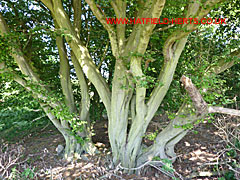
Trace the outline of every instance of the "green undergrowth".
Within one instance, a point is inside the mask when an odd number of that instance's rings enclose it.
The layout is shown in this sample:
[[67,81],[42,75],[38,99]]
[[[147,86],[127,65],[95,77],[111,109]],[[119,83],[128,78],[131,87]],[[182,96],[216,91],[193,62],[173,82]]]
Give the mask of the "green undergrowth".
[[9,108],[1,109],[0,112],[0,139],[2,139],[6,141],[14,143],[21,139],[22,139],[30,134],[31,134],[44,128],[49,125],[49,121],[48,119],[42,111],[38,109],[37,110],[26,108],[28,107],[24,107],[18,108],[20,107],[11,108],[7,107]]

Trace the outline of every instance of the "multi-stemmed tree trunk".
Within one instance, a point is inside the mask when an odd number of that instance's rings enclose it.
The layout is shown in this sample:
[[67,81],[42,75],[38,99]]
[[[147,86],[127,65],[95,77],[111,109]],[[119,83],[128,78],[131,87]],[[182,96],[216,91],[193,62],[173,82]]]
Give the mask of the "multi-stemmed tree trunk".
[[[163,131],[159,133],[153,145],[147,148],[142,145],[142,139],[150,122],[155,114],[167,92],[172,81],[173,77],[178,61],[187,41],[187,35],[197,28],[197,24],[184,24],[171,33],[164,43],[163,51],[164,63],[158,78],[159,83],[152,92],[148,100],[146,100],[146,92],[147,88],[141,84],[145,81],[142,66],[143,57],[134,54],[139,54],[143,55],[146,51],[151,35],[156,24],[134,24],[130,34],[126,39],[126,24],[116,24],[116,27],[106,22],[106,16],[103,10],[92,0],[86,0],[93,13],[108,33],[111,45],[112,53],[116,60],[111,91],[90,56],[87,48],[78,36],[67,14],[64,10],[61,0],[41,0],[49,8],[60,28],[64,30],[65,37],[75,56],[78,62],[88,79],[93,83],[103,102],[107,111],[108,119],[108,130],[114,163],[116,164],[120,162],[124,167],[131,168],[141,164],[151,159],[156,156],[163,158],[175,157],[174,149],[174,145],[182,139],[186,134],[187,130],[180,128],[175,128],[176,125],[180,126],[189,123],[193,122],[200,118],[204,117],[209,111],[196,106],[195,115],[189,113],[189,105],[183,104],[176,117]],[[160,18],[163,9],[165,5],[165,0],[151,0],[147,1],[138,1],[138,10],[135,18]],[[185,18],[195,17],[200,19],[207,15],[220,0],[211,0],[205,1],[201,4],[196,0],[188,3]],[[116,18],[126,18],[126,13],[127,5],[126,1],[118,0],[110,2],[115,14]],[[214,67],[221,69],[225,65],[219,64],[220,67]],[[131,121],[129,128],[128,122],[129,118]],[[77,9],[74,13],[80,13]],[[136,82],[132,80],[135,76]]]
[[[31,57],[27,59],[20,47],[20,43],[15,40],[9,40],[16,45],[13,47],[9,46],[12,58],[13,57],[21,72],[25,76],[21,77],[17,73],[7,68],[4,62],[5,61],[1,62],[0,73],[6,73],[11,75],[13,79],[32,93],[35,98],[39,100],[41,106],[49,118],[55,126],[63,136],[65,140],[65,150],[64,157],[67,159],[71,159],[75,156],[79,156],[83,151],[89,153],[93,154],[96,149],[91,141],[91,134],[87,125],[88,120],[89,122],[89,114],[90,98],[88,92],[88,88],[82,70],[74,58],[73,59],[73,63],[74,63],[81,90],[82,97],[81,102],[80,116],[78,117],[78,113],[73,95],[72,86],[70,76],[70,69],[69,62],[65,45],[63,39],[63,37],[57,36],[56,41],[60,58],[60,68],[59,72],[61,83],[62,90],[64,97],[64,102],[62,102],[53,97],[48,96],[53,93],[50,88],[43,84],[42,85],[43,81],[41,81],[40,76],[36,72],[31,64]],[[81,137],[85,142],[80,143],[74,135],[70,133],[72,130],[71,123],[68,118],[72,113],[79,121],[84,122],[82,126],[85,126],[81,132],[76,132],[76,136]],[[0,35],[4,36],[10,33],[7,23],[5,21],[4,17],[0,13]],[[56,115],[56,111],[61,111],[67,109],[67,114],[59,117]],[[29,82],[36,85],[37,91],[29,85]]]
[[[50,11],[54,20],[55,28],[60,30],[71,49],[71,60],[78,78],[81,90],[81,105],[80,120],[87,122],[90,103],[88,88],[85,77],[94,85],[106,109],[108,117],[108,130],[114,163],[116,164],[121,163],[123,167],[131,168],[141,164],[152,159],[156,156],[163,158],[175,157],[174,148],[175,144],[181,140],[186,134],[188,130],[174,127],[191,123],[203,117],[210,112],[214,112],[214,109],[206,109],[206,103],[203,102],[196,106],[196,98],[192,96],[194,107],[189,104],[184,103],[179,110],[176,116],[163,131],[159,133],[153,145],[147,148],[143,145],[142,140],[149,124],[162,102],[171,84],[179,58],[186,44],[188,35],[197,28],[197,24],[185,24],[179,25],[179,28],[175,28],[164,42],[163,51],[164,62],[157,80],[158,82],[148,98],[146,93],[148,89],[142,67],[143,58],[149,43],[150,38],[156,25],[151,23],[134,24],[131,30],[125,23],[113,25],[107,23],[105,12],[96,4],[94,0],[86,0],[86,2],[93,13],[108,33],[111,46],[112,53],[116,61],[115,64],[113,80],[110,89],[103,76],[102,76],[90,55],[88,48],[80,37],[81,27],[82,0],[72,0],[73,16],[70,16],[65,10],[61,0],[41,0]],[[64,39],[57,36],[56,41],[60,58],[60,74],[62,90],[65,98],[65,104],[72,113],[76,113],[76,107],[74,101],[70,79],[70,69]],[[63,107],[62,102],[49,102],[41,105],[53,123],[63,135],[66,141],[66,150],[67,154],[73,154],[80,145],[76,141],[68,132],[71,128],[71,124],[63,119],[57,117],[48,109],[61,109]],[[147,1],[141,0],[136,2],[136,9],[135,18],[160,18],[166,3],[166,0],[151,0]],[[208,14],[221,0],[210,0],[200,3],[198,0],[188,1],[187,10],[184,14],[184,18],[198,18],[199,20]],[[32,81],[41,84],[39,77],[35,73],[29,62],[21,54],[19,49],[13,48],[14,53],[12,55],[20,68],[22,73]],[[116,18],[126,18],[128,5],[126,1],[118,0],[109,2],[114,11]],[[33,91],[34,96],[42,100],[47,99],[44,94],[34,93],[33,90],[26,86],[26,81],[15,74],[14,79],[21,84],[26,87],[29,91]],[[215,73],[218,73],[234,65],[233,62],[227,63],[220,61],[218,66],[212,68]],[[8,33],[7,26],[1,15],[1,33]],[[86,127],[84,132],[79,134],[81,136],[89,136],[89,132]],[[4,67],[2,62],[0,70],[12,72]],[[91,140],[87,145],[86,149],[92,149]],[[191,114],[189,110],[195,108],[195,114]],[[236,51],[233,55],[239,57],[239,52]],[[183,82],[187,82],[188,78],[182,78]],[[41,86],[44,90],[49,91],[45,86]],[[132,121],[129,126],[128,120]]]

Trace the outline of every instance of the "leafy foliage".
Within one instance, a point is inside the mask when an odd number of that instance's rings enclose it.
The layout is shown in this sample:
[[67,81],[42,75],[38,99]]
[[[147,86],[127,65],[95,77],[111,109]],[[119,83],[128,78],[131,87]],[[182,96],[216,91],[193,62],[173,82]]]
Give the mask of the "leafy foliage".
[[33,168],[34,169],[27,168],[23,170],[25,171],[19,172],[18,171],[16,168],[17,167],[13,167],[11,172],[10,177],[12,180],[31,180],[35,179],[35,171],[34,173],[35,169]]

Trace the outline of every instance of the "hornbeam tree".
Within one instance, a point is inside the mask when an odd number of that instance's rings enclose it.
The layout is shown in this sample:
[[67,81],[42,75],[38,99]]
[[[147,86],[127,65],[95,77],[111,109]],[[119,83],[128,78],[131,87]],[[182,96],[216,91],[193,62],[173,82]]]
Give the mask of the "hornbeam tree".
[[[114,26],[106,22],[106,14],[102,8],[93,0],[86,0],[86,2],[96,17],[106,30],[110,39],[112,53],[116,61],[115,64],[113,80],[111,89],[107,86],[106,82],[99,72],[96,66],[93,62],[87,48],[82,41],[78,37],[70,18],[64,9],[61,0],[53,0],[51,1],[41,0],[49,9],[56,19],[57,23],[64,31],[66,40],[71,48],[84,72],[87,77],[94,85],[105,106],[108,117],[108,131],[113,157],[114,164],[121,162],[123,166],[130,168],[142,163],[156,156],[160,156],[160,158],[174,157],[174,145],[186,134],[186,130],[179,128],[177,129],[173,126],[184,124],[194,119],[199,119],[198,114],[193,117],[179,118],[178,116],[158,135],[154,144],[146,149],[143,149],[142,143],[142,139],[150,122],[160,105],[170,86],[180,56],[186,43],[189,33],[197,29],[197,25],[193,24],[183,24],[180,28],[176,28],[165,40],[162,50],[164,62],[158,77],[158,83],[146,101],[146,95],[147,87],[142,83],[145,79],[142,67],[143,56],[147,49],[150,38],[156,25],[154,24],[134,24],[131,29],[127,28],[125,24],[117,24]],[[135,15],[134,18],[160,18],[163,10],[166,4],[166,0],[156,0],[152,1],[139,1],[130,3],[137,3]],[[199,3],[198,1],[186,1],[184,4],[187,10],[183,13],[183,17],[188,18],[194,17],[200,19],[206,16],[221,0],[211,0]],[[127,11],[130,7],[127,1],[111,1],[110,4],[114,11],[113,17],[120,19],[127,18]],[[131,119],[131,124],[128,131],[128,119]],[[132,81],[134,77],[137,81]]]
[[[218,8],[222,0],[198,0],[186,1],[145,0],[133,1],[117,0],[113,1],[73,0],[69,4],[60,0],[41,0],[41,6],[47,13],[51,14],[56,30],[60,31],[61,37],[57,36],[56,41],[60,59],[60,74],[62,91],[65,98],[65,103],[71,112],[75,112],[74,99],[72,92],[69,71],[69,64],[66,51],[70,50],[72,64],[78,77],[81,90],[82,100],[80,119],[85,121],[89,108],[89,100],[88,87],[90,83],[95,87],[105,107],[108,118],[108,133],[112,151],[113,161],[115,165],[119,163],[126,168],[132,168],[152,159],[157,156],[163,159],[176,157],[174,150],[175,145],[187,134],[188,130],[182,127],[205,117],[207,113],[218,112],[240,115],[238,111],[231,111],[214,107],[209,107],[198,93],[196,89],[190,90],[192,86],[191,81],[183,76],[182,80],[193,101],[193,105],[188,102],[183,102],[175,117],[166,128],[161,131],[152,145],[147,148],[143,143],[143,138],[150,122],[163,102],[172,82],[178,62],[187,42],[189,34],[197,30],[200,25],[192,23],[187,23],[172,25],[157,25],[153,23],[142,23],[130,24],[120,23],[115,24],[108,23],[108,17],[121,19],[128,18],[136,19],[149,18],[196,18],[200,20],[208,15],[214,8]],[[108,79],[104,73],[99,72],[99,66],[94,59],[95,53],[90,54],[89,44],[97,45],[86,37],[82,37],[81,31],[88,25],[96,26],[99,22],[108,34],[111,50],[105,50],[112,53],[114,64],[114,69],[108,72],[109,77],[113,72],[113,77]],[[25,77],[39,84],[41,88],[47,88],[41,82],[29,61],[22,56],[20,50],[12,47],[12,51],[17,52],[11,54],[17,63]],[[218,62],[207,68],[206,72],[218,74],[233,66],[239,58],[239,50],[235,48],[227,57],[233,57],[230,62],[220,58]],[[60,131],[64,129],[70,129],[71,122],[67,122],[48,111],[49,107],[61,111],[63,105],[58,102],[48,102],[42,106],[52,121]],[[145,72],[154,59],[148,56],[147,52],[157,50],[161,66],[155,68],[160,71],[156,79],[148,77]],[[37,93],[26,86],[24,80],[14,74],[14,79],[32,92],[35,97],[45,100],[45,95]],[[1,15],[1,33],[8,33],[7,24]],[[160,48],[155,46],[152,50],[151,37],[158,36],[157,43]],[[90,19],[96,18],[98,20],[91,24],[86,17]],[[6,68],[2,63],[1,71],[11,71]],[[160,35],[161,31],[168,32]],[[105,63],[106,68],[111,68]],[[154,80],[154,86],[150,85]],[[66,136],[64,130],[62,135]]]

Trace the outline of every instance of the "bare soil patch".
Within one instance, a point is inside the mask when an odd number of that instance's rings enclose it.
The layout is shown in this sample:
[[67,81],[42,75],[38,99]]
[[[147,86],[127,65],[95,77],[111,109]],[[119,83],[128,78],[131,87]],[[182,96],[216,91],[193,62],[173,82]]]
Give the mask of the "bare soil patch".
[[[27,168],[35,169],[35,175],[34,179],[53,179],[58,180],[62,179],[66,180],[83,179],[121,179],[150,180],[156,180],[161,179],[166,180],[171,179],[152,167],[145,167],[145,170],[139,175],[128,175],[123,173],[117,169],[114,169],[111,162],[111,155],[109,151],[110,146],[107,135],[107,121],[101,121],[94,125],[95,136],[93,136],[93,141],[99,149],[101,153],[94,156],[83,155],[81,160],[79,159],[72,163],[64,162],[56,153],[56,147],[60,144],[64,144],[64,139],[53,126],[29,136],[12,146],[13,149],[19,146],[23,146],[23,155],[21,159],[24,163],[11,165],[21,171]],[[212,173],[217,162],[225,158],[224,154],[226,145],[222,139],[218,135],[219,131],[212,124],[206,123],[201,123],[195,130],[188,133],[177,145],[175,149],[178,157],[175,163],[173,164],[176,171],[184,177],[188,177],[188,179],[217,179],[222,176],[222,174]],[[154,132],[156,129],[160,131],[162,124],[157,123],[157,119],[155,119],[148,129],[148,133]],[[153,142],[145,138],[144,142],[149,145]]]

